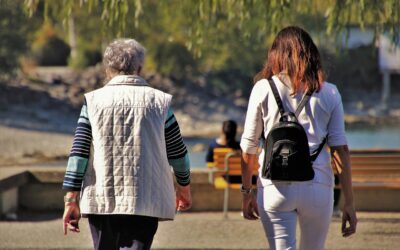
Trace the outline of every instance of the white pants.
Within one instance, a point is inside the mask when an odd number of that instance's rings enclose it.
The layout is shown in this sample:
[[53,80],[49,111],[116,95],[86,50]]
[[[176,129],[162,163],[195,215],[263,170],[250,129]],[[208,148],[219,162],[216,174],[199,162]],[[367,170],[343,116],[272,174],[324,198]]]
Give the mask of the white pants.
[[277,182],[258,189],[257,199],[261,220],[271,249],[296,249],[296,230],[297,220],[298,218],[301,232],[300,245],[300,250],[319,250],[324,249],[324,245],[332,215],[333,205],[333,187],[309,181],[310,182]]

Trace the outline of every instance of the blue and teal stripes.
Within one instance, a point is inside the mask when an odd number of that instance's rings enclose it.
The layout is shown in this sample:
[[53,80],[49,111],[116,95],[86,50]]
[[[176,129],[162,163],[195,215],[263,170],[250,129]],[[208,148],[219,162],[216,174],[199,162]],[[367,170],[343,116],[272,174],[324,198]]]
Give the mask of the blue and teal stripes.
[[63,189],[74,191],[80,191],[81,187],[88,163],[89,159],[92,136],[91,125],[88,116],[86,101],[81,110],[74,138],[72,147],[71,149],[63,184]]
[[64,179],[63,185],[63,189],[65,189],[71,191],[80,191],[83,180],[86,170],[88,163],[88,158],[84,158],[79,156],[70,156],[68,162],[67,168]]
[[[86,170],[88,165],[92,138],[92,133],[91,126],[87,110],[87,104],[85,102],[81,110],[69,158],[63,184],[63,189],[70,191],[80,191]],[[190,184],[190,166],[188,152],[182,138],[178,124],[171,108],[168,111],[165,124],[165,135],[167,154],[168,160],[173,169],[178,185],[185,186]]]
[[173,168],[176,179],[179,185],[184,186],[190,184],[190,165],[188,153],[187,149],[183,141],[180,131],[179,126],[171,108],[169,108],[167,116],[165,126],[165,138],[166,144],[167,156],[169,163]]

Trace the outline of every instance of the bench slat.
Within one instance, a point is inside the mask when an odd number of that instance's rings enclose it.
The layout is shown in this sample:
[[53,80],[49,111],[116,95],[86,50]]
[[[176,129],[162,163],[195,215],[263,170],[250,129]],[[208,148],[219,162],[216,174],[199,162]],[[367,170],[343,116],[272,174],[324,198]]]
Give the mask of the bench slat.
[[[227,174],[233,176],[233,175],[240,176],[241,174],[241,157],[240,155],[232,156],[228,159],[228,171],[225,171],[225,156],[229,153],[235,152],[234,151],[234,150],[227,148],[218,148],[214,149],[214,167],[220,171],[218,173],[214,180],[214,184],[216,188],[226,188],[227,183],[225,179],[220,176]],[[240,184],[234,183],[235,184],[230,183],[228,187],[238,189],[240,188]],[[258,165],[253,171],[253,175],[257,175],[258,173]]]

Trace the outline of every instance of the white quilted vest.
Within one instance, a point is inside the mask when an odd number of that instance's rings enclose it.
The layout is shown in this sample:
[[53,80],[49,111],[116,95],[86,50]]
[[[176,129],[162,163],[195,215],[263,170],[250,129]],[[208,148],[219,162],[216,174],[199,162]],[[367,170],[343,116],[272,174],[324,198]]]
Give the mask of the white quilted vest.
[[91,123],[93,137],[92,152],[92,161],[89,165],[84,178],[80,206],[82,214],[129,214],[156,217],[163,219],[173,219],[175,214],[175,196],[172,173],[167,158],[164,132],[166,115],[172,96],[148,86],[145,80],[137,76],[129,76],[124,75],[115,77],[102,88],[85,94],[88,110],[89,119]]

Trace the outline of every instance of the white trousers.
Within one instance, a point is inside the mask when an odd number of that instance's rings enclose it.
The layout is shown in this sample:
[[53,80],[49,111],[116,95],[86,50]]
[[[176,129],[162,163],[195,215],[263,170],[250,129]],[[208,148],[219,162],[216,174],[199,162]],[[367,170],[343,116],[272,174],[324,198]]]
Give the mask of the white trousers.
[[296,249],[296,231],[297,219],[299,220],[300,232],[300,250],[319,250],[324,249],[324,245],[332,215],[333,205],[333,187],[309,181],[310,182],[277,182],[258,189],[257,199],[261,220],[271,249],[275,250],[288,249]]

